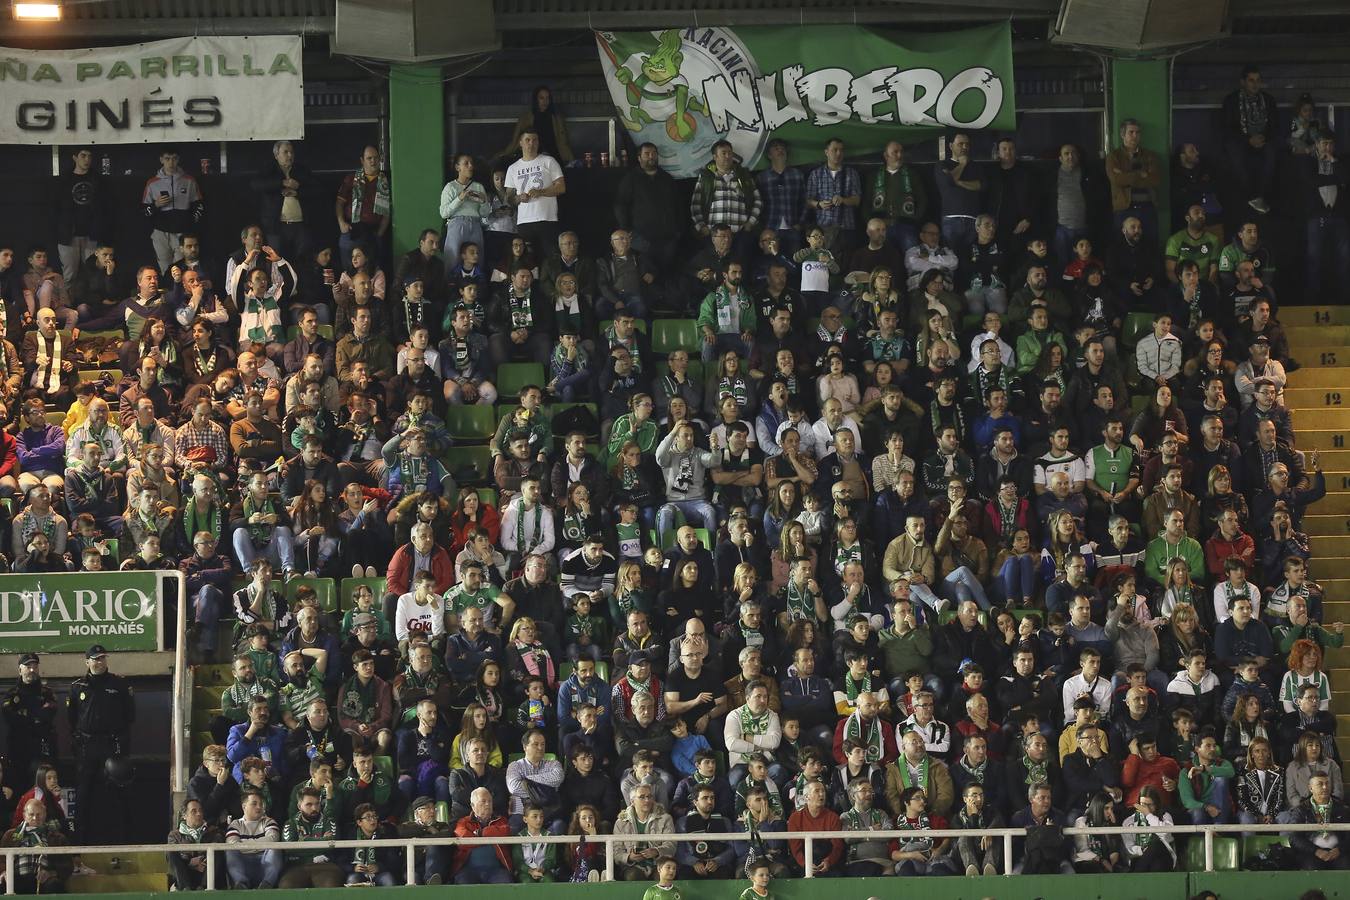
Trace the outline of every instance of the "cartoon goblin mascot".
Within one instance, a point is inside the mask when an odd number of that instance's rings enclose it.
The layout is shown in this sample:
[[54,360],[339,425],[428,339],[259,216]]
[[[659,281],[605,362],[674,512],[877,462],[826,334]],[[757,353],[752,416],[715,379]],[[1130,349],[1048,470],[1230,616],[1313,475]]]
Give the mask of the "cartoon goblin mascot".
[[669,137],[678,141],[688,141],[696,131],[696,123],[689,110],[707,113],[706,105],[698,98],[691,95],[688,83],[680,73],[683,58],[681,34],[674,29],[661,32],[658,46],[652,53],[637,58],[639,69],[636,75],[631,68],[634,56],[616,68],[615,78],[626,86],[626,92],[632,104],[628,116],[620,117],[629,130],[636,131],[649,124],[664,120]]

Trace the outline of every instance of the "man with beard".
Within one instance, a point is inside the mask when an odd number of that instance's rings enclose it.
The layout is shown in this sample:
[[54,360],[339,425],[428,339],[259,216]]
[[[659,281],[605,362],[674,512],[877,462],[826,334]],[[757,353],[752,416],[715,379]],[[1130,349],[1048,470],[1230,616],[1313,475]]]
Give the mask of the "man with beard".
[[234,774],[237,781],[244,784],[242,765],[245,760],[256,757],[268,763],[267,777],[275,792],[283,784],[289,769],[284,751],[287,738],[286,728],[271,723],[271,704],[265,696],[255,696],[248,702],[247,720],[230,728],[226,743],[228,760],[234,765]]
[[414,722],[408,727],[399,729],[397,736],[398,787],[410,803],[419,795],[435,796],[439,800],[448,801],[450,796],[448,763],[451,749],[451,738],[448,728],[439,720],[437,704],[431,699],[423,699],[416,704]]
[[55,759],[57,755],[54,727],[57,705],[54,693],[41,679],[38,654],[29,652],[21,655],[18,666],[19,681],[6,692],[2,708],[7,727],[9,766],[12,772],[17,774],[20,783],[27,780],[36,762],[43,759]]
[[435,668],[432,647],[424,641],[414,640],[409,647],[407,664],[394,679],[392,685],[397,713],[396,722],[411,725],[418,717],[418,708],[423,701],[430,700],[438,710],[448,708],[451,683],[449,676]]
[[733,261],[726,266],[721,285],[705,296],[697,318],[697,323],[703,335],[702,360],[705,365],[728,350],[734,350],[744,358],[749,356],[757,326],[754,300],[748,292],[742,289],[742,265]]
[[233,660],[232,669],[235,682],[223,690],[221,696],[221,714],[212,719],[210,729],[215,743],[224,743],[231,728],[248,720],[248,708],[257,696],[267,701],[271,720],[279,719],[279,693],[277,687],[270,680],[256,676],[252,659],[248,654],[240,654]]

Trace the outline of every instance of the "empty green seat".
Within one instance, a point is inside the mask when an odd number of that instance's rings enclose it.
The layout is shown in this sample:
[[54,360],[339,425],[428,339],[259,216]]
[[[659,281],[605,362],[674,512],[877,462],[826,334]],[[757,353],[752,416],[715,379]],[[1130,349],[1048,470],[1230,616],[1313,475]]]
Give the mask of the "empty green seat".
[[[492,465],[491,452],[488,446],[465,446],[463,447],[451,447],[442,453],[441,460],[449,472],[454,475],[460,486],[475,486],[489,482],[492,476]],[[476,466],[476,471],[471,477],[467,469],[469,465]]]
[[542,363],[504,363],[497,368],[495,384],[500,397],[516,397],[522,387],[529,385],[544,386],[546,382],[545,370]]
[[1153,326],[1154,314],[1145,312],[1131,312],[1126,315],[1122,335],[1122,346],[1131,349],[1135,347],[1141,338],[1151,332]]
[[1243,837],[1241,848],[1241,857],[1244,865],[1264,851],[1273,846],[1288,846],[1288,842],[1283,836],[1276,834],[1256,834]]
[[694,353],[699,352],[702,342],[699,336],[699,329],[694,319],[658,319],[652,322],[652,337],[651,344],[653,353],[664,356],[677,349],[681,349]]
[[447,407],[444,420],[447,430],[452,438],[457,441],[466,441],[485,442],[491,439],[496,429],[496,416],[492,407],[484,405],[452,405]]
[[[1222,837],[1216,835],[1213,839],[1213,862],[1215,871],[1235,871],[1239,869],[1239,840],[1233,837]],[[1204,836],[1194,836],[1188,841],[1186,853],[1186,870],[1192,872],[1205,872]]]

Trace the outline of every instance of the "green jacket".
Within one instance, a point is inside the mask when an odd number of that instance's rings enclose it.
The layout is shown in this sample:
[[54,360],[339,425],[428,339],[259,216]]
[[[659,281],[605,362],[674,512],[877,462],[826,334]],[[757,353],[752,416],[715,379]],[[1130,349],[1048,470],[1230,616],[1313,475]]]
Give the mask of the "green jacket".
[[[512,844],[511,849],[513,865],[517,881],[521,883],[531,883],[531,878],[529,872],[530,867],[526,863],[521,844]],[[542,863],[539,867],[544,873],[543,880],[552,881],[552,874],[558,865],[557,854],[560,844],[552,843],[544,845],[545,851]],[[517,836],[526,836],[527,831],[523,828]]]
[[1035,368],[1045,347],[1051,344],[1058,344],[1063,352],[1063,357],[1067,362],[1070,357],[1065,339],[1060,332],[1051,328],[1038,334],[1030,330],[1023,333],[1017,340],[1015,346],[1015,366],[1019,375],[1026,375]]
[[1188,536],[1184,537],[1178,545],[1171,545],[1160,535],[1150,540],[1146,548],[1144,558],[1145,575],[1162,585],[1166,583],[1166,567],[1171,558],[1179,556],[1187,562],[1193,579],[1199,581],[1204,579],[1206,573],[1203,549],[1195,539]]
[[1280,654],[1287,655],[1297,640],[1306,639],[1313,641],[1324,651],[1328,648],[1341,648],[1345,642],[1345,636],[1325,628],[1320,624],[1311,621],[1303,626],[1295,626],[1287,623],[1278,625],[1272,630],[1274,640]]
[[932,636],[926,625],[919,625],[903,635],[898,634],[893,626],[881,630],[878,634],[878,638],[883,659],[884,672],[888,678],[903,678],[908,671],[931,672],[930,661],[933,650]]
[[[731,295],[727,287],[723,285],[707,294],[702,302],[696,323],[701,330],[704,326],[710,328],[717,334],[740,334],[744,332],[754,332],[757,328],[757,318],[754,301],[751,295],[743,289],[739,289],[735,295]],[[719,315],[719,310],[725,317],[728,328],[724,328]]]
[[1180,799],[1184,807],[1191,811],[1201,809],[1208,801],[1214,779],[1220,777],[1232,779],[1236,773],[1231,761],[1221,760],[1199,776],[1198,792],[1184,769],[1178,779]]
[[[322,812],[316,822],[310,823],[297,813],[289,818],[283,828],[283,841],[297,843],[315,841],[325,841],[338,839],[333,820]],[[333,862],[333,855],[337,852],[321,848],[314,851],[288,851],[286,855],[288,863],[297,864],[326,861]]]

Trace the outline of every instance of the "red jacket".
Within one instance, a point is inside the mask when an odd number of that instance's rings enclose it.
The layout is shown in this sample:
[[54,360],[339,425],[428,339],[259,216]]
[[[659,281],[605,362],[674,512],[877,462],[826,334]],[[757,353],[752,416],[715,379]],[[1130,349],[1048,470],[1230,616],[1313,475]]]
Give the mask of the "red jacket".
[[491,505],[480,501],[477,522],[471,522],[463,518],[457,510],[451,517],[451,544],[448,551],[452,554],[457,554],[465,546],[473,529],[481,527],[487,531],[492,544],[498,546],[500,536],[500,519],[498,510]]
[[1245,533],[1241,533],[1236,540],[1230,541],[1223,538],[1218,529],[1204,544],[1204,552],[1207,571],[1216,583],[1226,580],[1223,563],[1230,557],[1236,557],[1246,565],[1250,574],[1256,567],[1256,551],[1253,538]]
[[14,435],[8,431],[0,431],[0,477],[6,477],[14,474],[18,460],[17,451],[17,441]]
[[[797,810],[788,819],[788,832],[835,831],[842,830],[840,816],[826,805],[819,816],[812,817],[805,806]],[[844,842],[840,839],[828,840],[829,854],[822,859],[821,854],[824,841],[818,840],[813,843],[813,863],[818,865],[822,862],[829,862],[829,871],[838,871],[844,852]],[[805,868],[805,840],[789,840],[789,849],[799,867]]]
[[[899,753],[896,743],[894,727],[878,716],[878,720],[883,741],[883,759],[876,763],[883,767],[894,761],[898,757]],[[842,748],[845,729],[850,717],[844,717],[837,722],[833,743],[833,755],[837,763],[841,765],[847,761]]]
[[1176,790],[1168,791],[1163,788],[1161,779],[1165,776],[1176,782],[1179,777],[1179,766],[1175,759],[1160,754],[1151,762],[1146,762],[1138,754],[1129,754],[1122,765],[1121,783],[1125,792],[1124,801],[1126,806],[1132,807],[1137,801],[1140,789],[1145,786],[1152,785],[1161,793],[1165,807],[1171,807],[1176,799]]
[[[392,593],[397,597],[411,590],[411,581],[414,574],[412,567],[415,555],[411,542],[398,548],[391,559],[387,575],[387,592]],[[435,589],[439,593],[447,592],[456,582],[453,560],[450,555],[443,547],[436,545],[432,551],[432,572],[435,579]]]
[[[464,838],[479,837],[506,837],[510,836],[507,818],[498,816],[494,818],[485,825],[481,825],[471,813],[462,818],[455,824],[454,833],[456,837]],[[460,845],[455,848],[452,866],[452,874],[458,874],[466,864],[474,846]],[[508,873],[513,871],[512,861],[508,844],[493,844],[499,862]]]

